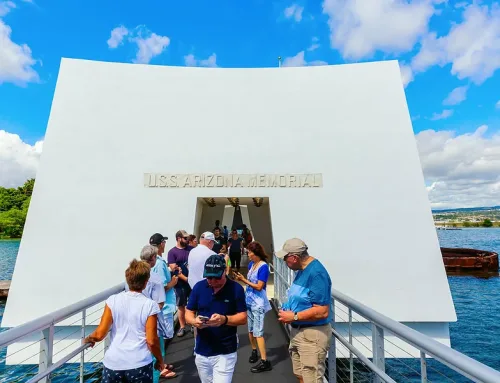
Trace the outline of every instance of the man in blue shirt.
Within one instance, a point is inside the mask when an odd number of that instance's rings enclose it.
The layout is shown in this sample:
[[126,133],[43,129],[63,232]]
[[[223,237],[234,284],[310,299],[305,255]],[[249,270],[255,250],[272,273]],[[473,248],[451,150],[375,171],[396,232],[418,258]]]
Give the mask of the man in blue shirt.
[[214,254],[209,257],[205,263],[203,277],[206,278],[194,285],[188,303],[186,311],[186,322],[198,329],[197,333],[195,349],[197,369],[202,383],[231,383],[237,358],[238,339],[237,334],[237,326],[247,324],[247,308],[245,302],[245,294],[242,286],[226,277],[226,264],[224,258]]
[[277,257],[284,260],[288,267],[297,272],[295,279],[288,293],[288,301],[284,303],[279,313],[279,321],[291,325],[290,342],[289,351],[292,359],[293,371],[300,383],[317,383],[322,382],[326,367],[325,360],[331,342],[332,332],[330,323],[333,317],[333,312],[331,308],[331,294],[332,284],[328,272],[318,260],[308,254],[308,246],[300,239],[294,238],[286,241],[282,250],[276,253]]

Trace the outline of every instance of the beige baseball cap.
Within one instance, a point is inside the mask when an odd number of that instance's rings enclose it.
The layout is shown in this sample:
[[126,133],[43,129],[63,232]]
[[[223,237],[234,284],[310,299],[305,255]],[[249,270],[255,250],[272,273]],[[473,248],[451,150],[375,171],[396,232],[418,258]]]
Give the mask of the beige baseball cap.
[[293,238],[288,240],[284,243],[282,250],[276,252],[276,256],[281,259],[282,259],[287,255],[290,253],[299,254],[307,250],[308,248],[306,244],[301,239],[297,238]]

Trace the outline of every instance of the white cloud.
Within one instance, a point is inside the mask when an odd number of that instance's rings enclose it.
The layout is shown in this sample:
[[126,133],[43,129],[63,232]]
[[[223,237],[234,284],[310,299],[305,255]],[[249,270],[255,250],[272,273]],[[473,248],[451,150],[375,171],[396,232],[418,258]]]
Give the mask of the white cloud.
[[460,79],[469,78],[476,84],[480,84],[493,75],[500,66],[500,6],[497,2],[488,7],[474,3],[464,9],[462,16],[464,22],[453,25],[448,34],[439,38],[436,33],[430,33],[422,40],[420,52],[413,59],[412,66],[415,71],[424,71],[431,66],[436,65],[444,66],[451,63],[451,73]]
[[16,6],[14,2],[10,1],[0,1],[0,17],[2,17],[9,13],[11,10],[12,9],[16,8]]
[[413,72],[410,66],[409,65],[401,64],[400,65],[400,69],[402,82],[405,88],[414,78],[413,73]]
[[497,105],[495,105],[497,109],[500,109],[500,100],[495,104]]
[[136,37],[131,40],[136,43],[138,47],[136,58],[133,62],[146,64],[150,62],[152,58],[162,53],[170,43],[169,37],[157,35],[156,33],[152,33],[147,37]]
[[111,36],[107,41],[109,48],[116,48],[123,43],[125,36],[128,36],[128,42],[133,43],[137,45],[137,49],[136,58],[132,61],[136,63],[148,64],[152,58],[161,54],[170,45],[170,38],[167,36],[162,36],[148,30],[142,26],[138,26],[132,30],[130,30],[123,26],[112,29]]
[[[0,18],[0,84],[6,82],[10,82],[21,85],[31,82],[37,82],[39,78],[38,74],[34,68],[36,61],[32,56],[31,48],[26,44],[18,44],[11,40],[12,29]],[[3,5],[3,12],[6,12],[13,7],[7,9],[8,6]]]
[[296,4],[294,4],[284,9],[284,14],[287,19],[293,18],[296,22],[300,22],[302,19],[302,15],[304,8]]
[[184,57],[185,65],[193,67],[193,66],[210,67],[217,67],[216,58],[216,54],[214,53],[211,55],[206,59],[196,59],[194,55],[192,54],[187,55]]
[[469,133],[457,136],[453,131],[439,131],[429,130],[418,133],[416,137],[421,163],[426,181],[431,186],[427,187],[431,203],[434,208],[488,206],[500,204],[500,137],[498,133],[490,137],[486,137],[487,126],[482,125],[473,133]]
[[312,61],[309,62],[305,60],[305,51],[300,51],[294,56],[285,58],[283,61],[282,66],[285,67],[289,67],[310,66],[315,66],[328,65],[328,63],[324,61],[320,60],[316,60]]
[[305,52],[301,51],[294,56],[285,58],[283,61],[282,66],[285,67],[290,67],[305,66],[308,64],[305,60]]
[[459,104],[465,100],[467,94],[468,86],[462,86],[456,88],[452,90],[443,102],[443,105],[455,105]]
[[0,130],[0,186],[7,187],[17,187],[22,185],[27,179],[35,177],[43,145],[43,141],[39,141],[34,145],[30,145],[22,141],[18,135],[9,133],[4,130]]
[[439,113],[434,113],[431,118],[431,120],[438,120],[445,119],[453,115],[453,110],[446,109]]
[[116,48],[123,43],[124,38],[129,32],[127,28],[123,26],[121,26],[114,28],[111,32],[111,36],[107,41],[108,47],[112,49]]
[[388,53],[399,53],[411,51],[419,38],[427,33],[429,21],[434,12],[434,0],[423,0],[411,2],[403,0],[351,1],[339,0],[323,0],[323,12],[329,16],[330,39],[331,47],[339,50],[344,58],[355,60],[372,56],[377,51]]
[[311,45],[306,49],[309,51],[313,51],[319,48],[320,46],[319,42],[318,44],[319,39],[317,37],[313,37]]

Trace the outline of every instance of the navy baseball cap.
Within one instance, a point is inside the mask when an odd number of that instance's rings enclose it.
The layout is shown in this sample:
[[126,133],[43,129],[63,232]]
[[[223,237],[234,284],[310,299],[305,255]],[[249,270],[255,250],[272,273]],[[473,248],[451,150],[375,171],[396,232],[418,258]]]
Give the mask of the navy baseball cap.
[[225,259],[221,256],[217,254],[213,254],[207,259],[205,263],[203,277],[206,278],[221,278],[226,270],[226,264]]
[[156,233],[151,236],[149,241],[150,245],[158,246],[164,241],[168,240],[168,237],[164,237],[163,235],[159,233]]

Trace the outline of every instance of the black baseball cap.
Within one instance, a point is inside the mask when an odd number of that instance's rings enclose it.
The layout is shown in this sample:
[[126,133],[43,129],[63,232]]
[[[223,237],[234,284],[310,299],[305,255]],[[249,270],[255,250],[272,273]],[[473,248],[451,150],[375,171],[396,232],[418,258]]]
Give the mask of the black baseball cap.
[[217,254],[213,254],[207,259],[205,263],[203,277],[206,278],[221,278],[225,271],[226,267],[226,263],[224,258]]
[[150,245],[153,245],[158,246],[164,241],[168,240],[168,237],[164,237],[163,235],[159,233],[156,233],[151,236],[149,241]]

